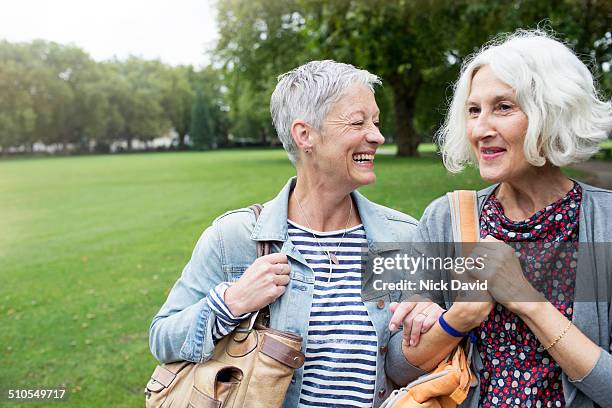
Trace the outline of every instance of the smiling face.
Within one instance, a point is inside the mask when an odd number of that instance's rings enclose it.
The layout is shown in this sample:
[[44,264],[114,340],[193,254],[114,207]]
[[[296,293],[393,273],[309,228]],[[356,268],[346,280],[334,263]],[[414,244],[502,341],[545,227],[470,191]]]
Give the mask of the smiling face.
[[350,191],[361,186],[373,183],[376,179],[374,171],[374,156],[379,145],[384,144],[384,138],[379,130],[379,110],[372,91],[364,85],[355,85],[348,88],[342,95],[340,99],[333,104],[323,123],[319,132],[315,131],[313,147],[313,165],[317,173],[340,186],[345,186]]
[[528,125],[528,119],[517,103],[515,91],[507,84],[501,81],[493,72],[489,66],[482,66],[472,78],[470,93],[466,104],[467,126],[467,134],[475,155],[478,161],[481,177],[488,182],[499,182],[516,180],[526,175],[533,167],[525,158],[523,145]]

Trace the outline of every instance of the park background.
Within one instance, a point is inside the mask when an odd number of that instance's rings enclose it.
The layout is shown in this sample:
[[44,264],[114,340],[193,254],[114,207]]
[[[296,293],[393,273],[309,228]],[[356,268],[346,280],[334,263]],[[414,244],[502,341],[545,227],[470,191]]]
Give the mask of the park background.
[[[171,63],[138,55],[95,58],[79,45],[79,37],[60,43],[46,39],[22,41],[0,39],[0,389],[66,386],[70,397],[63,407],[143,406],[143,387],[156,363],[148,350],[148,326],[186,262],[201,231],[224,211],[271,199],[294,171],[278,143],[270,120],[269,99],[278,75],[309,60],[329,58],[354,64],[381,76],[384,84],[375,94],[381,110],[382,131],[390,145],[380,148],[376,160],[377,183],[361,190],[370,199],[418,217],[430,201],[450,190],[484,187],[475,168],[453,176],[444,171],[431,138],[441,123],[460,65],[470,53],[501,32],[540,27],[554,33],[574,49],[592,71],[606,100],[612,93],[612,2],[595,0],[451,1],[372,0],[368,1],[224,0],[206,2],[214,14],[215,40],[195,51],[206,56],[204,64]],[[611,188],[610,141],[593,162],[565,170],[573,177]],[[166,31],[182,21],[169,19]],[[0,406],[20,406],[0,398]],[[194,42],[177,41],[175,47]]]

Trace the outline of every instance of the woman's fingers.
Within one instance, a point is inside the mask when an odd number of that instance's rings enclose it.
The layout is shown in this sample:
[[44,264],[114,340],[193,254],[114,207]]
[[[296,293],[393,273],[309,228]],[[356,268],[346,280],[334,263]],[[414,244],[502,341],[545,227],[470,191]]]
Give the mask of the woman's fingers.
[[291,267],[287,264],[281,263],[277,263],[279,264],[272,264],[269,268],[269,270],[278,275],[289,275],[291,271]]
[[278,275],[274,275],[273,280],[275,285],[278,286],[285,286],[289,284],[290,280],[290,279],[289,275],[276,274]]
[[417,304],[403,320],[403,337],[405,341],[410,343],[412,347],[417,343],[421,333],[421,328],[426,318],[427,318],[426,311],[431,304],[430,300],[429,302],[418,302]]
[[438,320],[440,316],[444,313],[445,309],[433,302],[426,312],[428,317],[424,321],[421,329],[421,333],[425,333],[430,330],[433,326]]
[[267,262],[271,264],[287,264],[288,260],[286,254],[282,253],[270,253],[272,254],[265,255],[257,259],[255,262],[259,261],[260,262]]
[[445,310],[430,300],[426,298],[418,296],[419,297],[413,297],[414,301],[407,301],[399,303],[394,302],[390,304],[390,309],[393,314],[388,328],[392,331],[396,330],[400,325],[404,326],[402,335],[405,342],[410,344],[410,346],[416,346],[420,339],[421,334],[427,332],[435,323]]
[[393,314],[390,320],[389,326],[389,330],[393,331],[397,330],[404,320],[405,316],[410,313],[412,309],[416,306],[417,302],[407,302],[395,303],[395,302],[390,305],[391,310]]

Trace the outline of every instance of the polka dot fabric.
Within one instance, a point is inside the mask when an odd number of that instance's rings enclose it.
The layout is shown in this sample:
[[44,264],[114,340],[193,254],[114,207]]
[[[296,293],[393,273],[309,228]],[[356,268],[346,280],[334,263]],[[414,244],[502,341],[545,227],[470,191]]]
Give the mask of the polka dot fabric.
[[[582,195],[581,187],[575,183],[572,189],[562,198],[523,221],[512,221],[505,216],[502,205],[493,194],[485,203],[480,219],[481,237],[490,235],[511,245],[515,250],[528,280],[571,321],[572,314],[574,285],[576,274],[579,212]],[[548,353],[527,325],[516,315],[497,303],[487,318],[480,324],[477,347],[485,368],[481,371],[480,407],[565,407],[561,376],[561,369]]]

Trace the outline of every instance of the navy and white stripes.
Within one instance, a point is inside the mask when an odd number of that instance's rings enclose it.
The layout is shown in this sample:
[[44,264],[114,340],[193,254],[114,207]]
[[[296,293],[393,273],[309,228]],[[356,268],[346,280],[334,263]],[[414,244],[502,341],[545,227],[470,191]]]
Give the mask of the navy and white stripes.
[[238,326],[241,321],[251,315],[251,313],[246,313],[240,316],[234,316],[227,306],[224,300],[224,296],[225,292],[230,285],[226,282],[222,282],[210,291],[207,297],[207,301],[209,308],[213,311],[216,318],[214,323],[212,332],[214,341],[217,341],[234,330],[236,326]]
[[[302,386],[299,401],[299,407],[372,408],[376,375],[377,335],[361,296],[361,279],[367,247],[367,241],[364,228],[360,225],[344,231],[318,232],[288,221],[288,236],[314,272],[315,281],[308,328]],[[216,317],[213,329],[213,338],[217,341],[234,330],[241,320],[251,315],[233,316],[224,301],[224,293],[230,284],[224,282],[211,290],[207,298],[208,305]],[[335,252],[340,265],[333,265],[330,277],[330,261],[325,251]]]
[[[307,338],[306,355],[299,407],[372,407],[376,374],[377,336],[361,297],[361,274],[367,242],[364,229],[362,225],[348,229],[342,238],[344,230],[321,233],[296,224],[289,221],[288,230],[290,239],[303,256],[316,275]],[[332,265],[331,280],[329,275],[330,261],[325,251],[335,252],[340,265]]]

